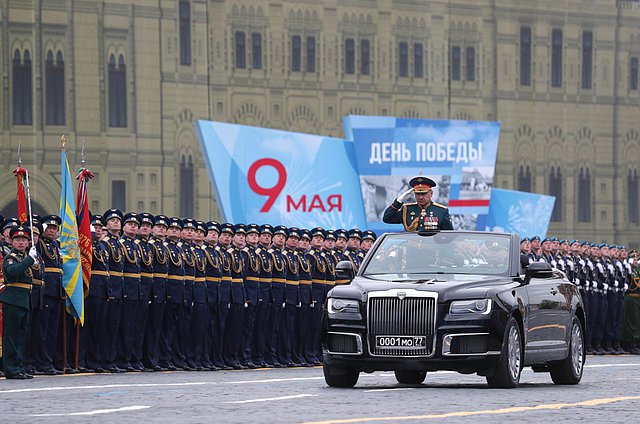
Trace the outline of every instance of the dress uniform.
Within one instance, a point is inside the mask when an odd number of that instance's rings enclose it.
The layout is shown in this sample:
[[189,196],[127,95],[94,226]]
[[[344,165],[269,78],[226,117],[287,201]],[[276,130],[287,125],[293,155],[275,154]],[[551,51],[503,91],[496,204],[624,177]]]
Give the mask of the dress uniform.
[[180,331],[178,333],[178,337],[184,353],[186,365],[181,368],[189,371],[197,369],[195,362],[195,358],[194,345],[191,339],[191,328],[193,317],[194,293],[194,288],[196,268],[196,259],[190,244],[191,240],[184,240],[184,234],[186,230],[195,231],[196,227],[196,221],[190,217],[183,220],[182,239],[178,242],[178,246],[182,249],[184,272],[184,293]]
[[[242,249],[242,253],[244,264],[244,286],[247,304],[245,310],[244,324],[241,351],[241,364],[250,368],[256,368],[257,366],[252,360],[252,350],[253,334],[255,329],[259,295],[260,275],[260,257],[256,251],[256,244],[251,244],[247,241],[246,246]],[[258,237],[260,233],[260,227],[255,224],[246,225],[246,236]]]
[[[35,351],[33,361],[37,372],[49,375],[61,374],[62,371],[55,369],[56,364],[63,370],[62,357],[62,344],[60,330],[61,319],[63,319],[62,307],[65,296],[62,284],[62,259],[60,253],[58,241],[50,238],[50,232],[45,230],[38,243],[38,252],[43,261],[44,271],[44,299],[42,310],[37,319],[34,339],[40,340],[41,348]],[[44,216],[41,223],[45,226],[60,227],[61,219],[55,215]]]
[[611,244],[608,246],[610,255],[608,263],[609,271],[613,276],[612,285],[608,294],[608,308],[606,321],[607,323],[605,335],[605,351],[610,354],[619,354],[626,353],[621,349],[620,340],[621,317],[624,298],[624,285],[626,282],[626,276],[624,267],[622,263],[619,259],[619,249],[617,245]]
[[1,253],[3,257],[11,253],[12,247],[12,243],[9,234],[11,229],[16,226],[19,226],[20,224],[19,220],[15,218],[7,218],[2,221],[1,228],[4,238],[2,245],[2,249],[0,253]]
[[[322,251],[316,247],[312,247],[307,254],[307,258],[311,264],[312,287],[312,300],[309,329],[306,342],[307,348],[306,357],[307,361],[317,365],[321,364],[322,358],[322,354],[320,342],[321,330],[321,323],[326,292],[325,288],[327,277],[327,263],[324,258]],[[326,236],[325,232],[321,227],[317,227],[311,230],[311,238],[320,237],[324,240]]]
[[[267,363],[279,368],[287,366],[279,362],[278,357],[278,345],[281,315],[285,306],[285,290],[287,274],[286,265],[286,260],[282,250],[284,243],[288,235],[288,231],[286,227],[282,226],[277,226],[273,228],[273,235],[274,241],[271,248],[268,251],[272,257],[271,301],[271,306],[269,320],[269,327],[267,331],[268,340],[266,357],[265,359]],[[282,245],[277,245],[275,241],[276,238],[282,238]]]
[[355,242],[359,245],[362,239],[362,232],[358,229],[351,229],[348,233],[348,238],[350,242],[347,247],[343,253],[346,259],[351,262],[355,273],[357,273],[359,269],[361,263],[361,259],[358,254],[358,249],[353,246]]
[[[282,251],[286,265],[285,296],[285,304],[281,314],[280,324],[278,336],[278,362],[284,365],[291,366],[296,365],[292,358],[294,339],[296,309],[298,308],[299,300],[299,263],[295,249],[288,246],[297,245],[301,235],[299,229],[294,227],[287,230],[287,241],[285,247]],[[299,365],[301,360],[299,358],[297,364]]]
[[[309,356],[308,339],[308,335],[311,316],[311,306],[313,301],[312,286],[312,270],[311,263],[307,255],[307,250],[299,246],[297,250],[297,258],[299,262],[299,307],[296,312],[295,325],[295,330],[294,357],[296,361],[306,366],[312,366],[313,362],[313,358]],[[307,230],[301,230],[301,240],[311,241],[311,232]]]
[[[195,241],[195,240],[189,245],[195,260],[195,279],[193,287],[193,303],[192,316],[189,341],[193,357],[191,358],[192,366],[201,371],[209,368],[209,355],[205,353],[205,339],[207,334],[208,322],[207,286],[206,283],[206,267],[207,263],[205,253]],[[206,233],[203,221],[196,221],[196,232],[201,234],[203,240]]]
[[[215,248],[220,260],[221,272],[221,280],[218,291],[219,301],[218,305],[217,336],[213,343],[214,355],[214,366],[224,369],[232,369],[226,362],[223,349],[226,335],[227,319],[228,319],[231,306],[231,292],[232,284],[231,261],[230,254],[226,252],[230,244],[223,244],[219,241]],[[224,224],[220,226],[220,237],[229,238],[233,237],[235,232],[232,224]]]
[[383,222],[391,224],[403,224],[405,231],[451,230],[453,230],[452,224],[448,209],[446,206],[431,201],[432,189],[437,185],[434,181],[426,177],[419,176],[411,179],[409,184],[416,195],[426,195],[428,200],[422,205],[415,203],[403,204],[404,198],[408,196],[410,191],[405,192],[392,203],[385,211],[383,217]]
[[[219,294],[219,288],[222,276],[222,268],[219,254],[214,245],[205,240],[201,248],[205,255],[206,261],[205,276],[207,304],[208,309],[207,316],[207,324],[204,349],[209,361],[203,365],[211,370],[219,370],[223,365],[220,358],[218,358],[216,349],[219,343],[218,339],[219,335],[218,322]],[[210,221],[205,224],[207,232],[216,232],[216,238],[220,235],[220,227],[218,223]]]
[[33,377],[25,371],[24,362],[29,334],[29,324],[30,292],[32,284],[32,272],[31,268],[34,264],[37,257],[36,249],[31,249],[27,255],[28,241],[31,235],[29,228],[19,225],[12,228],[9,234],[11,239],[24,246],[21,248],[15,247],[4,257],[2,266],[5,287],[0,293],[0,303],[2,303],[3,320],[2,337],[4,374],[7,379],[24,379]]
[[168,273],[166,285],[165,325],[167,347],[171,350],[161,356],[165,358],[170,358],[171,363],[161,363],[160,366],[173,370],[177,368],[183,369],[187,367],[185,355],[180,334],[183,317],[183,312],[185,276],[183,252],[178,245],[180,232],[183,224],[181,219],[173,217],[169,220],[169,227],[168,232],[172,231],[179,235],[167,237],[164,243],[167,249],[168,267]]
[[256,253],[259,257],[260,261],[260,277],[258,289],[258,300],[253,340],[252,355],[252,362],[258,366],[267,367],[273,367],[273,363],[269,365],[266,361],[266,357],[269,333],[269,319],[271,308],[271,302],[272,298],[271,291],[273,263],[273,256],[269,253],[271,238],[273,234],[273,226],[266,224],[260,227],[260,246],[256,249]]
[[[362,233],[362,245],[365,245],[365,241],[370,242],[368,243],[373,243],[375,242],[377,238],[376,234],[372,231],[371,230],[367,230]],[[369,247],[359,249],[358,254],[359,259],[361,264],[363,262],[369,249],[371,245],[368,245]]]
[[624,310],[621,336],[623,347],[631,353],[636,355],[640,354],[640,269],[638,261],[639,257],[638,252],[634,250],[630,254],[627,262],[631,271],[628,289],[624,302]]
[[244,311],[246,299],[244,289],[244,261],[241,252],[242,245],[238,244],[236,235],[246,235],[246,230],[244,224],[236,224],[234,228],[230,223],[222,226],[222,231],[233,231],[234,240],[232,244],[227,247],[227,252],[229,259],[232,280],[231,289],[231,302],[229,314],[226,324],[225,334],[223,350],[225,364],[236,369],[241,369],[246,368],[240,362],[240,358],[242,342],[242,333],[244,325]]
[[152,301],[154,280],[153,269],[153,249],[151,244],[149,244],[151,229],[154,225],[155,220],[154,216],[148,213],[140,213],[138,217],[140,224],[140,229],[138,234],[135,238],[134,242],[138,249],[138,253],[140,260],[140,297],[136,311],[133,325],[134,341],[133,367],[139,370],[148,371],[153,371],[152,367],[145,366],[144,355],[144,344],[150,307],[150,302]]
[[[42,310],[44,293],[43,290],[43,275],[44,271],[42,265],[42,259],[38,256],[38,261],[31,266],[32,278],[32,286],[30,294],[30,302],[31,306],[29,312],[29,336],[26,354],[25,355],[25,368],[27,373],[31,374],[35,373],[35,368],[33,364],[34,353],[38,350],[40,341],[36,332],[35,322]],[[22,224],[27,227],[32,227],[34,238],[36,245],[43,231],[42,225],[33,218],[31,224],[27,223]]]
[[[108,343],[108,288],[109,282],[108,259],[108,252],[98,238],[94,235],[93,240],[92,267],[89,291],[89,295],[86,299],[86,309],[85,314],[87,327],[85,365],[96,372],[104,372],[108,362],[107,353],[109,348]],[[104,225],[101,215],[92,215],[91,224],[95,227]]]
[[[168,272],[168,255],[167,248],[164,244],[164,234],[169,224],[169,219],[164,215],[158,215],[154,217],[154,233],[149,238],[148,242],[152,255],[153,261],[152,265],[153,273],[152,299],[150,304],[143,351],[143,364],[148,368],[158,371],[167,370],[159,364],[163,363],[168,366],[170,362],[170,358],[163,356],[161,359],[160,352],[166,353],[171,351],[166,342],[164,327],[164,321],[166,298],[166,284]],[[159,236],[155,236],[156,232]]]
[[606,259],[608,252],[608,247],[606,243],[602,243],[596,247],[596,258],[594,262],[594,280],[597,284],[595,291],[597,300],[596,304],[596,308],[593,314],[593,346],[595,354],[600,355],[605,353],[602,344],[605,335],[607,310],[608,308],[608,298],[607,294],[609,290],[610,277]]

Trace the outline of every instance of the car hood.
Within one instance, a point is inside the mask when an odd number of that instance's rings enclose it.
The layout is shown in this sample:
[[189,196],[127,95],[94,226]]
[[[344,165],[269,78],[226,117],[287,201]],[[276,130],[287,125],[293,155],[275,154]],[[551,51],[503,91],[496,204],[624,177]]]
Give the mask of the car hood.
[[431,278],[409,281],[386,281],[376,280],[365,277],[356,277],[350,284],[337,286],[330,292],[329,297],[358,299],[363,302],[367,299],[369,292],[397,289],[415,290],[438,293],[439,301],[446,301],[452,299],[467,299],[492,297],[496,293],[522,284],[516,279],[498,276],[453,274],[429,276]]

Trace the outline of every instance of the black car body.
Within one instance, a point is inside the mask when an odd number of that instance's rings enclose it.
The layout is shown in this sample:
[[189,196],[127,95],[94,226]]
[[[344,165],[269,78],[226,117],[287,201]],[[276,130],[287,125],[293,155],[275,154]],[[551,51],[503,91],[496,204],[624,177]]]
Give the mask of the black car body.
[[355,276],[350,262],[338,263],[337,273],[352,279],[351,284],[337,286],[329,293],[325,307],[322,336],[325,379],[330,386],[350,387],[356,384],[360,372],[393,370],[399,382],[420,384],[428,371],[451,370],[485,376],[491,387],[516,387],[523,366],[531,366],[536,371],[548,371],[557,384],[577,384],[581,378],[585,359],[584,340],[585,312],[578,288],[561,272],[544,263],[529,264],[521,260],[518,235],[459,231],[386,234],[378,239]]

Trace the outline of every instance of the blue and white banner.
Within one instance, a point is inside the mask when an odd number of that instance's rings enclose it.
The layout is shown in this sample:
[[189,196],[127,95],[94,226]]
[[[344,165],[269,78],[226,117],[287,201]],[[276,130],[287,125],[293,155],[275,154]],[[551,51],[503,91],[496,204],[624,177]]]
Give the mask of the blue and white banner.
[[542,238],[546,236],[554,206],[555,200],[554,196],[543,195],[525,192],[494,188],[491,192],[489,212],[485,223],[479,223],[478,230],[513,233],[517,233],[522,237],[538,236]]
[[347,116],[343,120],[346,139],[353,141],[368,228],[378,232],[398,230],[397,226],[382,223],[383,212],[397,196],[409,188],[409,179],[420,174],[432,179],[437,183],[432,200],[448,206],[456,229],[476,229],[478,217],[488,213],[490,196],[494,175],[500,127],[498,122],[487,122],[413,119],[405,118],[364,116]]
[[340,139],[254,127],[200,120],[196,124],[203,154],[212,183],[217,191],[220,209],[226,220],[233,223],[250,223],[295,226],[303,228],[321,227],[330,229],[339,228],[366,228],[360,188],[356,171],[353,144]]

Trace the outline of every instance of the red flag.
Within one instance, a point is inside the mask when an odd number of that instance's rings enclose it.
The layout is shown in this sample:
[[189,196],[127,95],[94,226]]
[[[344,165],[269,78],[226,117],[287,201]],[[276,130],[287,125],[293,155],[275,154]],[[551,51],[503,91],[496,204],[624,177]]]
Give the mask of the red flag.
[[86,184],[87,180],[93,178],[93,174],[88,170],[82,167],[76,178],[79,181],[78,186],[78,190],[76,198],[76,217],[78,228],[78,243],[81,255],[81,261],[83,276],[83,292],[85,299],[88,295],[91,275],[93,251],[90,223],[91,219],[88,204],[88,200]]
[[27,206],[27,201],[25,191],[24,180],[27,170],[21,167],[17,167],[13,172],[17,179],[17,196],[18,218],[21,223],[25,222],[29,219],[28,215]]

